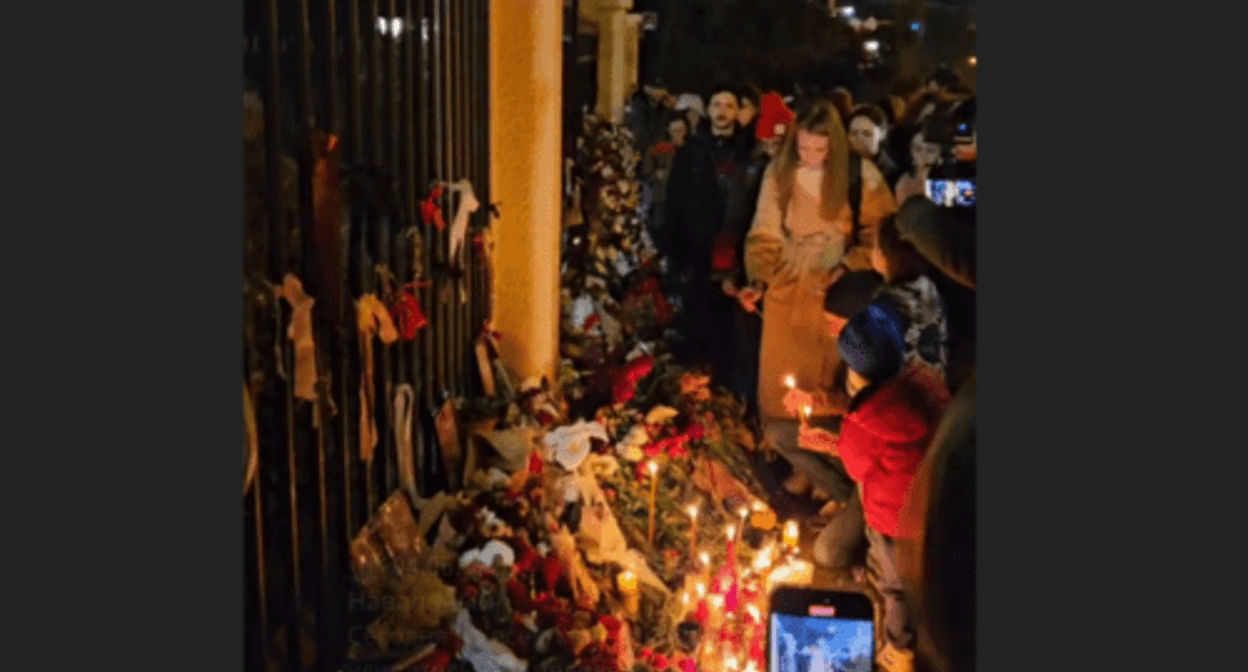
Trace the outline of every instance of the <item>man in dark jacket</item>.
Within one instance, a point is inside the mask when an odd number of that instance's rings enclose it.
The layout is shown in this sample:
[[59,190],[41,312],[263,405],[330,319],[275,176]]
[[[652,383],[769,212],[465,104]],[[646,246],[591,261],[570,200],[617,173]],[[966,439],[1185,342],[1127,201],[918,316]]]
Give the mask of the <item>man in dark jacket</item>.
[[674,115],[674,100],[659,78],[654,78],[646,84],[631,97],[626,108],[625,121],[634,137],[636,149],[640,156],[645,156],[654,145],[663,138],[667,130],[667,124]]
[[[668,186],[663,247],[669,262],[670,289],[682,298],[683,310],[678,330],[684,341],[676,350],[678,358],[688,363],[711,363],[718,384],[732,386],[732,372],[736,365],[736,311],[740,309],[733,293],[724,291],[739,266],[739,246],[752,221],[763,164],[753,151],[754,139],[742,131],[738,123],[740,98],[734,86],[721,85],[711,88],[708,108],[709,124],[693,136],[676,154]],[[746,389],[737,392],[748,397]]]

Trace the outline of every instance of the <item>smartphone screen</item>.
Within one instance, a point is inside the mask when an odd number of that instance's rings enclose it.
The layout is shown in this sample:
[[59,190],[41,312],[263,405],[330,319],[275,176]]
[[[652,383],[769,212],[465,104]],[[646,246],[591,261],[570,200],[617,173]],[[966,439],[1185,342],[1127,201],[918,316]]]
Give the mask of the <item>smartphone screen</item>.
[[927,181],[927,192],[928,198],[937,204],[946,207],[973,207],[976,203],[976,179],[932,179]]
[[820,592],[813,599],[795,603],[791,597],[782,611],[773,610],[770,616],[768,650],[768,672],[871,672],[874,664],[874,625],[870,601],[861,595]]

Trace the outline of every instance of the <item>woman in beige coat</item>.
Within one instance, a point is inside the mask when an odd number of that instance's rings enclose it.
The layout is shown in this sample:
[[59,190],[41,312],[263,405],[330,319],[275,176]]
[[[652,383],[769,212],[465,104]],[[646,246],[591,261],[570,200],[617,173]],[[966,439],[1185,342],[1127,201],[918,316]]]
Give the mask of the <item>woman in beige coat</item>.
[[[786,377],[793,376],[799,389],[810,390],[831,388],[839,357],[836,345],[838,325],[830,325],[822,307],[826,291],[844,272],[870,269],[870,252],[880,220],[896,211],[896,205],[882,176],[870,161],[862,161],[862,194],[858,229],[854,227],[849,197],[849,148],[842,120],[832,104],[821,100],[800,114],[764,175],[754,222],[745,242],[745,265],[750,282],[765,286],[759,380],[759,404],[766,437],[821,493],[853,509],[854,487],[835,459],[797,448],[798,422],[785,411]],[[842,565],[846,560],[838,550],[820,564]],[[857,535],[861,535],[861,514],[858,506]]]

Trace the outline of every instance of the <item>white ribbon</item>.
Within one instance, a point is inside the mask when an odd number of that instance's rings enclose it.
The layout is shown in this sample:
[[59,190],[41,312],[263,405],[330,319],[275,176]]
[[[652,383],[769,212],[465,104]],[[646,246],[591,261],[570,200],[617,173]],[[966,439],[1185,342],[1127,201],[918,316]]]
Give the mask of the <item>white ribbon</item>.
[[400,484],[415,504],[420,501],[416,481],[415,463],[412,443],[414,391],[410,384],[403,384],[396,389],[394,401],[394,414],[397,460]]

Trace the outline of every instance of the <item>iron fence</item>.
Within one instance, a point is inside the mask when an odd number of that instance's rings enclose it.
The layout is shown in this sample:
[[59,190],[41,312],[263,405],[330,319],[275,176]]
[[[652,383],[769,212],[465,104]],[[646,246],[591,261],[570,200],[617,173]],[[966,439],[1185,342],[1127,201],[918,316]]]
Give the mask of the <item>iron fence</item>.
[[[445,400],[480,394],[472,344],[490,313],[487,268],[474,249],[471,231],[488,224],[490,208],[488,176],[488,0],[244,0],[244,79],[253,119],[245,120],[244,331],[244,387],[254,409],[255,475],[244,488],[246,670],[343,670],[349,647],[368,618],[352,595],[348,543],[400,480],[392,402],[400,385],[413,387],[416,410],[411,446],[422,496],[443,488],[447,477],[435,439],[434,413]],[[361,377],[369,367],[359,343],[355,299],[370,293],[391,304],[409,284],[428,320],[413,340],[372,348],[378,443],[370,461],[360,456]],[[314,401],[298,398],[296,384],[302,352],[288,336],[294,310],[274,293],[290,273],[316,302],[311,310],[317,385]],[[464,251],[452,256],[449,249],[451,231],[424,223],[425,204],[440,207],[448,223],[464,197],[453,189],[429,201],[434,185],[469,179],[481,206],[472,216]]]

